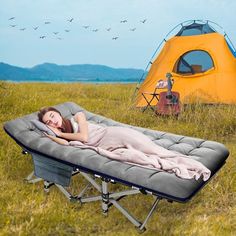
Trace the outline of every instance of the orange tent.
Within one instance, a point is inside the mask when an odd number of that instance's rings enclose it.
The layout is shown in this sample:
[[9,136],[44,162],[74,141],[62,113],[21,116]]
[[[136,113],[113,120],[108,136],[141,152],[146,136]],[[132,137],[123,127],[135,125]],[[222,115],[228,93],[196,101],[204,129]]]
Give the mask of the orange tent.
[[[198,23],[194,22],[186,26],[182,26],[181,30],[173,37],[166,41],[161,51],[155,60],[153,61],[149,71],[145,79],[139,88],[136,100],[136,107],[142,107],[148,105],[141,93],[149,92],[152,93],[155,89],[157,82],[161,79],[165,79],[166,72],[172,72],[174,83],[172,90],[179,92],[182,103],[189,103],[197,101],[195,100],[206,103],[236,103],[236,53],[230,41],[226,39],[226,37],[215,31],[208,23]],[[156,101],[154,99],[151,105],[155,105]],[[146,95],[148,100],[151,99],[150,95]]]

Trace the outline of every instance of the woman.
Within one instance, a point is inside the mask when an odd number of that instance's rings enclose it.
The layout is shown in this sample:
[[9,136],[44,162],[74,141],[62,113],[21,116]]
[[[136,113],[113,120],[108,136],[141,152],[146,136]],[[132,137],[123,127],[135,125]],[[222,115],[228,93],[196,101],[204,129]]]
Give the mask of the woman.
[[56,109],[52,107],[47,107],[42,109],[41,109],[38,115],[39,120],[47,125],[57,136],[57,137],[52,136],[45,133],[48,137],[60,144],[69,145],[69,142],[66,140],[77,140],[82,142],[86,142],[88,139],[88,126],[85,115],[81,112],[77,113],[74,117],[73,119],[79,124],[80,132],[77,132],[73,133],[73,128],[70,120],[68,120],[62,117],[60,112]]
[[210,171],[199,162],[192,159],[186,158],[186,156],[182,154],[168,150],[156,144],[144,134],[134,129],[120,126],[108,126],[104,127],[99,125],[88,122],[83,112],[79,112],[69,120],[62,117],[59,111],[52,107],[50,107],[41,109],[38,115],[39,120],[46,124],[58,136],[56,137],[48,135],[46,136],[60,144],[77,146],[82,147],[91,147],[99,153],[114,159],[122,161],[129,162],[147,167],[165,170],[166,171],[173,172],[180,177],[185,178],[199,178],[202,173],[205,180],[210,177]]

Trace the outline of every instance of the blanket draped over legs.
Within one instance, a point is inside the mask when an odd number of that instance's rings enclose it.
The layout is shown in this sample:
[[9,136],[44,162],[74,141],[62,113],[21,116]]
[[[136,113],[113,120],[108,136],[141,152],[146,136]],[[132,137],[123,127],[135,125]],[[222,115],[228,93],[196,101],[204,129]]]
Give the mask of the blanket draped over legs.
[[202,174],[203,180],[206,181],[210,176],[211,172],[202,164],[196,160],[187,158],[186,156],[180,153],[168,150],[156,144],[147,136],[131,128],[121,127],[113,126],[115,127],[101,127],[97,125],[91,124],[89,126],[89,132],[96,135],[91,136],[88,142],[84,143],[77,141],[71,141],[69,144],[81,148],[89,148],[95,150],[100,154],[112,159],[137,165],[148,168],[154,168],[158,170],[174,173],[179,177],[185,179],[193,179],[191,178],[199,179]]

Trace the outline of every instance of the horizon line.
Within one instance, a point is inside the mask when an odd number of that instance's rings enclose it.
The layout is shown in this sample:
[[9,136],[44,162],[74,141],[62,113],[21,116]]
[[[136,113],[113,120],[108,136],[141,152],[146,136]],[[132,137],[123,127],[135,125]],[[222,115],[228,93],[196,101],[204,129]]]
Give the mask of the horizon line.
[[129,67],[116,67],[108,65],[102,64],[85,63],[71,64],[59,64],[51,62],[44,62],[37,64],[34,65],[30,67],[31,66],[22,66],[9,63],[1,61],[0,60],[0,64],[4,64],[12,66],[26,69],[30,69],[40,65],[48,64],[60,66],[68,66],[81,65],[85,65],[102,66],[109,67],[115,69],[130,69],[143,70],[143,71],[145,70],[141,68]]

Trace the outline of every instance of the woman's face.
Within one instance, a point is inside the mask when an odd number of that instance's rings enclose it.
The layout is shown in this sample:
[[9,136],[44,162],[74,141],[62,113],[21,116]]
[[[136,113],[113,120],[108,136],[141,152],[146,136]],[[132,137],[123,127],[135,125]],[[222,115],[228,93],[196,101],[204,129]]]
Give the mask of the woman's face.
[[57,112],[53,111],[49,111],[47,112],[46,112],[42,119],[45,124],[55,128],[61,128],[62,124],[62,119],[61,115]]

